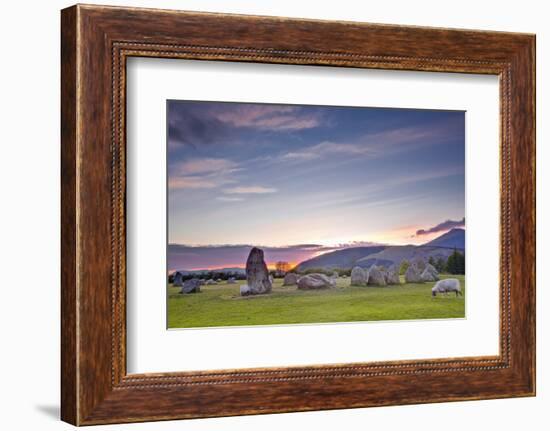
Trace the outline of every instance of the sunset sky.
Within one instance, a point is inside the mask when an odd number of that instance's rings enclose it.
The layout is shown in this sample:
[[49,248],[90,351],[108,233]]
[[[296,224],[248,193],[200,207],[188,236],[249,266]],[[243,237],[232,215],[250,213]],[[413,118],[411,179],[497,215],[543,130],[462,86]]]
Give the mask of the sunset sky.
[[[290,261],[336,248],[362,243],[421,244],[457,226],[463,226],[465,213],[465,162],[464,111],[444,111],[206,102],[168,101],[168,243],[192,246],[233,245],[257,245],[288,252],[285,256]],[[190,259],[189,268],[232,266],[238,258],[214,256]],[[196,247],[195,258],[205,248]]]

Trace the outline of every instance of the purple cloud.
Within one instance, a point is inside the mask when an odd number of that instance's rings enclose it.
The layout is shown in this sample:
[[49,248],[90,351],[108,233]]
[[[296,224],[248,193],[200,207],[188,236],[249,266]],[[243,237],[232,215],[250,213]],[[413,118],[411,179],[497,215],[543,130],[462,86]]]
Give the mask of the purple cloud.
[[439,224],[428,229],[421,229],[416,231],[416,236],[421,236],[439,232],[447,231],[454,228],[463,228],[465,225],[465,217],[461,220],[457,220],[455,221],[451,220],[447,220]]
[[185,147],[200,148],[204,145],[217,144],[229,144],[235,141],[239,135],[241,129],[287,133],[291,131],[297,131],[315,128],[321,124],[321,115],[318,110],[299,106],[250,104],[211,102],[170,101],[168,112],[168,145],[172,152]]
[[210,110],[213,116],[224,123],[229,124],[235,127],[247,127],[260,129],[277,131],[298,130],[307,129],[316,127],[320,124],[320,120],[318,116],[311,112],[304,113],[300,107],[283,105],[235,104],[227,104],[223,105],[219,105],[214,109]]

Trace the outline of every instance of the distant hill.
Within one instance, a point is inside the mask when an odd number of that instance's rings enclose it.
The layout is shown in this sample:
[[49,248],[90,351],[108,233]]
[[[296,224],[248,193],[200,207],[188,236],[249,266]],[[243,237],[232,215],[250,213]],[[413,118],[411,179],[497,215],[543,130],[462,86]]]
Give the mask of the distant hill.
[[325,268],[329,269],[336,268],[351,268],[357,260],[366,256],[380,252],[388,246],[369,246],[367,247],[358,247],[346,248],[326,253],[302,262],[296,267],[296,271],[301,272],[313,268]]
[[301,262],[296,268],[297,273],[313,268],[336,269],[334,268],[346,269],[350,269],[355,266],[366,268],[374,264],[379,265],[388,266],[394,264],[399,264],[404,260],[411,261],[416,258],[421,258],[427,261],[431,257],[435,259],[442,258],[446,260],[453,252],[456,249],[464,251],[465,245],[465,233],[464,229],[455,228],[433,240],[423,245],[376,246],[347,248],[323,254],[313,258]]
[[366,268],[374,264],[377,265],[388,266],[392,264],[399,264],[404,260],[412,261],[413,259],[420,258],[424,259],[426,261],[431,257],[435,259],[442,258],[446,260],[453,252],[455,248],[437,247],[427,246],[423,245],[419,246],[411,245],[406,245],[404,246],[389,246],[379,252],[362,258],[356,261],[354,265]]
[[425,246],[455,248],[463,250],[465,249],[465,229],[455,228],[427,243],[423,245]]
[[175,271],[173,272],[178,272],[185,276],[186,275],[197,275],[206,274],[212,272],[222,273],[227,274],[243,274],[246,272],[244,268],[239,268],[236,267],[232,268],[225,268],[209,269],[187,270],[183,270],[185,269]]

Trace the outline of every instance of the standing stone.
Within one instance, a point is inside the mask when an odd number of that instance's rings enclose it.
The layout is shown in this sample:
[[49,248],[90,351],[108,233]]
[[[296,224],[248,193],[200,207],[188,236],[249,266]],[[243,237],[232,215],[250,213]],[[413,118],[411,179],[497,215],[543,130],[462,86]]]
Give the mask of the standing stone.
[[422,272],[421,277],[423,281],[428,282],[438,281],[439,279],[439,274],[435,268],[430,264],[427,264],[425,270]]
[[179,287],[183,286],[183,275],[181,272],[177,272],[174,274],[173,285]]
[[428,270],[438,281],[439,279],[439,273],[436,268],[432,265],[431,264],[427,264],[426,270]]
[[422,283],[422,280],[421,275],[416,268],[415,265],[410,265],[406,272],[405,273],[405,279],[406,283]]
[[227,282],[229,284],[235,284],[236,282],[236,281],[235,277],[230,277]]
[[357,266],[352,269],[351,274],[351,280],[350,285],[353,286],[366,286],[366,285],[368,281],[368,272],[362,268]]
[[411,264],[411,266],[414,266],[417,273],[420,274],[426,269],[427,265],[426,261],[422,258],[421,257],[418,257],[414,258]]
[[298,275],[294,273],[286,273],[284,278],[283,285],[283,286],[287,286],[296,285],[298,281]]
[[386,284],[391,285],[398,285],[400,284],[400,280],[398,271],[396,266],[395,265],[391,265],[386,272]]
[[272,275],[269,275],[269,281],[271,285],[273,285],[274,279]]
[[333,288],[337,286],[335,280],[329,277],[324,274],[316,273],[312,273],[314,274],[309,274],[302,277],[298,280],[297,288],[301,290],[312,290],[328,288]]
[[386,284],[385,273],[374,265],[369,269],[368,274],[368,285],[378,286],[381,287],[386,286]]
[[250,252],[246,264],[246,268],[247,284],[250,290],[250,294],[263,294],[270,293],[272,288],[272,283],[270,282],[268,270],[264,258],[264,254],[261,249],[254,247]]
[[193,278],[184,282],[180,292],[181,294],[200,293],[200,288],[201,282],[198,278]]
[[338,272],[334,271],[331,276],[331,278],[336,279],[340,278],[339,277],[339,276]]

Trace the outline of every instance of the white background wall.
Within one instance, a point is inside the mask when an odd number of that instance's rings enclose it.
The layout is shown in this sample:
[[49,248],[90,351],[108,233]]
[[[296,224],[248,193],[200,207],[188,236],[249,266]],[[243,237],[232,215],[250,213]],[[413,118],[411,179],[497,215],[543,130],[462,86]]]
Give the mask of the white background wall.
[[[57,420],[59,405],[59,186],[59,10],[71,2],[51,0],[45,2],[35,1],[3,2],[0,18],[2,57],[0,69],[0,200],[0,308],[1,332],[0,427],[10,430],[27,429],[53,430],[71,428]],[[120,1],[101,1],[107,4],[358,21],[528,32],[537,33],[538,234],[538,397],[532,398],[272,415],[99,427],[95,429],[196,430],[316,429],[320,430],[357,429],[458,430],[485,428],[504,430],[523,428],[535,430],[547,429],[550,418],[549,312],[550,298],[545,289],[550,280],[544,271],[549,258],[550,229],[546,221],[550,219],[550,196],[543,185],[550,185],[550,170],[544,168],[550,161],[548,142],[550,109],[549,90],[550,15],[543,1],[477,1],[463,0],[459,2],[388,0],[383,2],[282,0],[246,1],[242,0]]]

